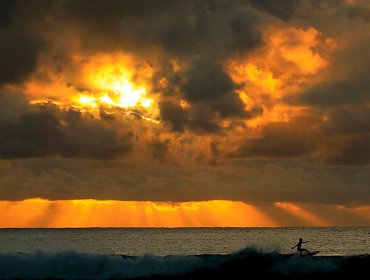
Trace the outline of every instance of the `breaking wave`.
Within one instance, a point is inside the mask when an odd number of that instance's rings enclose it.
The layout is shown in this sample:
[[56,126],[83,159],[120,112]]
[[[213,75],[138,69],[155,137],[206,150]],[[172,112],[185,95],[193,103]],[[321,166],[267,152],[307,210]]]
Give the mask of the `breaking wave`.
[[369,255],[346,257],[313,257],[294,255],[284,255],[277,252],[263,252],[255,248],[246,248],[238,252],[227,255],[162,256],[146,255],[141,256],[99,255],[69,251],[54,253],[38,252],[30,254],[0,254],[0,279],[124,279],[165,277],[169,279],[179,278],[184,279],[202,279],[206,277],[221,277],[226,279],[231,277],[236,279],[256,276],[263,277],[273,277],[277,279],[287,276],[309,275],[323,277],[334,275],[345,275],[349,272],[352,277],[354,272],[365,273],[370,264],[370,259]]

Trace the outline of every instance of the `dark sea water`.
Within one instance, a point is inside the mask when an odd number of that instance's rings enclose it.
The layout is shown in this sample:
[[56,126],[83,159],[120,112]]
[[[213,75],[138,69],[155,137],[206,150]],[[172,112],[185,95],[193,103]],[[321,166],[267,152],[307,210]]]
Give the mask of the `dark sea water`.
[[[329,228],[158,228],[95,228],[73,229],[0,229],[0,279],[44,279],[48,278],[69,279],[120,279],[163,276],[174,277],[193,274],[192,279],[197,275],[202,279],[216,273],[228,275],[241,269],[240,273],[245,273],[244,269],[250,265],[250,273],[261,265],[266,273],[265,277],[315,273],[325,277],[328,273],[341,273],[345,275],[346,271],[366,269],[370,263],[368,255],[370,251],[370,227],[358,227],[352,228],[333,227]],[[300,237],[311,242],[304,244],[309,251],[321,251],[314,257],[299,257],[292,248]]]
[[223,254],[229,254],[247,247],[255,246],[266,251],[276,250],[283,253],[288,253],[292,252],[290,248],[295,245],[300,237],[311,242],[303,245],[310,250],[320,250],[320,255],[356,255],[370,253],[370,227],[357,227],[351,228],[334,227],[330,228],[94,228],[72,229],[0,229],[0,253],[30,253],[38,251],[57,252],[68,250],[97,254],[107,254],[137,256],[145,254],[151,254],[160,256],[171,255]]

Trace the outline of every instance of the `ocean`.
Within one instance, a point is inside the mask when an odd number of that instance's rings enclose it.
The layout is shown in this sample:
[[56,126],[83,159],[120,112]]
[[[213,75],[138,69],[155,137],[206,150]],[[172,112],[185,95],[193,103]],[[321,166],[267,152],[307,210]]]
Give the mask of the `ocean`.
[[[207,270],[208,274],[215,270],[225,272],[225,264],[237,264],[237,260],[243,259],[247,263],[261,258],[269,260],[270,270],[280,275],[300,273],[296,265],[289,264],[289,260],[294,260],[293,263],[304,262],[300,267],[306,267],[309,262],[309,272],[327,273],[341,269],[344,259],[365,258],[369,263],[370,243],[370,227],[350,227],[298,228],[289,228],[98,228],[64,229],[0,229],[0,279],[45,279],[49,278],[68,279],[125,279],[158,276],[196,275]],[[297,243],[299,238],[310,242],[303,245],[310,251],[320,251],[314,258],[306,259],[301,257],[291,248]],[[237,267],[231,271],[237,271]]]

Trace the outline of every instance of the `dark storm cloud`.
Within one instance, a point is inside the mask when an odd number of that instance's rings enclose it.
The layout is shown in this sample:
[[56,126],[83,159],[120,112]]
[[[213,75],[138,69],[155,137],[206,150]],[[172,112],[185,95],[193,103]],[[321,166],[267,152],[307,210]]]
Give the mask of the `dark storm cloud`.
[[193,132],[201,134],[206,133],[220,133],[222,130],[220,123],[223,118],[230,117],[242,118],[249,119],[261,114],[263,109],[256,107],[248,111],[244,110],[244,105],[236,95],[232,94],[228,94],[220,98],[212,99],[208,101],[198,101],[192,104],[191,108],[183,108],[177,104],[169,101],[164,101],[160,103],[161,120],[170,124],[173,131],[182,132],[188,129]]
[[15,1],[3,0],[0,5],[0,52],[1,56],[0,69],[0,84],[15,83],[22,81],[36,68],[38,57],[44,43],[40,35],[35,31],[34,20],[27,15],[20,7],[20,4],[24,4],[28,7],[27,3]]
[[0,84],[11,83],[16,83],[22,81],[35,69],[39,52],[42,44],[38,38],[34,38],[33,36],[21,31],[9,30],[6,32],[0,30],[0,52],[2,56],[1,60],[0,75]]
[[231,157],[256,157],[279,158],[286,158],[302,156],[310,153],[314,150],[315,146],[312,136],[313,129],[309,127],[311,121],[301,120],[296,120],[288,123],[280,122],[267,124],[262,130],[262,136],[258,138],[247,139],[244,142],[235,153],[231,154]]
[[330,82],[325,82],[321,84],[314,86],[301,95],[297,96],[289,97],[287,101],[294,103],[328,107],[341,105],[348,104],[359,104],[370,101],[370,84],[369,79],[364,75],[360,75],[362,76],[357,76],[352,79],[343,81],[339,81],[335,80]]
[[220,98],[211,100],[209,103],[210,108],[218,114],[221,118],[236,117],[247,119],[253,118],[262,114],[263,109],[259,107],[254,107],[247,111],[244,104],[239,97],[235,92],[230,92],[232,93],[227,94]]
[[166,122],[167,121],[171,123],[172,127],[173,130],[176,131],[180,132],[184,131],[187,120],[187,111],[185,110],[180,106],[174,103],[167,101],[163,102],[162,101],[159,105],[160,107],[161,119]]
[[[370,101],[370,82],[369,78],[370,70],[370,51],[369,53],[370,43],[369,36],[356,33],[354,34],[346,34],[347,42],[347,46],[338,50],[333,56],[332,63],[323,74],[326,78],[321,82],[313,85],[309,87],[303,92],[288,98],[287,101],[292,104],[302,104],[315,106],[330,107],[340,106],[348,104],[363,104]],[[368,28],[365,22],[364,28]]]
[[232,51],[236,51],[243,52],[254,49],[262,44],[262,39],[256,27],[256,20],[251,13],[247,13],[241,10],[233,16],[230,22],[231,32],[233,37],[232,42],[232,47],[229,49]]
[[59,16],[67,18],[75,22],[80,28],[94,30],[94,36],[89,39],[96,42],[95,46],[102,47],[108,43],[119,48],[129,49],[135,52],[141,49],[146,49],[154,47],[160,48],[170,55],[181,56],[193,54],[197,52],[220,54],[237,50],[249,50],[261,44],[261,36],[256,31],[255,26],[259,20],[259,16],[247,5],[232,1],[176,1],[160,0],[149,3],[145,0],[131,1],[118,1],[114,0],[102,2],[96,0],[84,1],[63,1],[59,11]]
[[355,166],[361,166],[365,165],[370,164],[370,134],[366,134],[362,135],[357,135],[350,137],[339,138],[334,144],[339,144],[339,148],[337,148],[335,152],[330,153],[327,157],[326,160],[329,164]]
[[190,110],[189,124],[192,129],[198,132],[202,133],[215,133],[219,132],[221,128],[220,127],[218,123],[218,118],[215,114],[209,107],[205,106],[201,103],[199,104],[195,104]]
[[325,152],[323,156],[326,163],[336,165],[359,166],[370,164],[370,117],[368,105],[362,105],[350,106],[333,108],[328,115],[326,121],[321,125],[321,129],[327,138],[324,144]]
[[369,22],[370,20],[370,7],[363,2],[364,3],[357,3],[357,5],[353,5],[348,7],[348,15],[350,18],[357,19],[363,19]]
[[58,121],[55,117],[47,113],[35,113],[31,114],[23,114],[18,122],[11,124],[1,124],[0,129],[2,132],[0,139],[0,157],[4,159],[15,158],[42,157],[56,155],[56,151],[60,150],[60,146],[63,142],[62,135]]
[[178,73],[174,73],[170,66],[165,67],[165,72],[159,73],[155,78],[156,83],[164,76],[169,81],[168,85],[164,90],[165,92],[164,97],[175,96],[183,97],[191,106],[185,109],[171,101],[164,101],[160,104],[161,116],[162,120],[172,123],[173,130],[178,131],[183,131],[186,127],[199,132],[208,132],[212,133],[221,130],[218,124],[221,119],[228,118],[242,118],[247,119],[252,118],[262,113],[262,109],[257,107],[253,108],[249,111],[245,111],[245,105],[239,97],[236,91],[240,86],[233,82],[221,64],[208,57],[201,56],[189,62],[188,66],[185,70]]
[[281,19],[286,21],[289,20],[295,11],[297,7],[301,5],[303,1],[301,0],[251,0],[251,2],[254,6],[262,11],[269,13],[274,16]]
[[5,124],[9,124],[13,123],[18,122],[21,116],[27,113],[31,113],[33,110],[29,105],[28,100],[24,96],[20,94],[16,94],[2,93],[0,91],[0,125]]
[[0,2],[0,26],[3,28],[9,26],[13,20],[14,17],[16,13],[16,9],[17,1],[9,0],[4,0]]
[[370,203],[369,188],[370,168],[348,168],[341,166],[323,167],[305,159],[257,160],[240,160],[227,163],[221,168],[213,167],[202,168],[196,167],[181,169],[162,165],[157,162],[144,162],[138,166],[128,164],[123,161],[100,161],[80,160],[50,159],[37,159],[13,160],[5,164],[0,165],[0,200],[20,200],[31,197],[39,197],[51,199],[79,199],[83,198],[148,201],[193,201],[219,199],[227,199],[256,204],[272,203],[276,201],[288,201],[329,204],[362,205]]
[[[333,9],[338,8],[338,10],[348,13],[352,10],[357,11],[351,13],[356,15],[358,10],[365,10],[369,9],[365,5],[359,4],[357,0],[356,7],[347,4],[345,0],[251,0],[252,5],[262,12],[267,13],[277,18],[287,22],[301,17],[309,17],[312,15],[316,15],[316,12],[325,11],[330,13]],[[363,5],[360,9],[359,5]]]
[[60,146],[61,154],[65,157],[76,157],[102,159],[115,159],[127,154],[131,150],[132,146],[133,135],[130,131],[120,135],[116,126],[112,124],[102,122],[91,116],[83,116],[79,112],[70,110],[62,113],[62,117],[65,122],[63,126],[63,131],[65,143]]
[[134,16],[141,17],[150,15],[154,16],[162,10],[174,5],[174,1],[170,0],[158,0],[150,3],[140,0],[136,1],[126,0],[111,0],[103,2],[98,0],[66,0],[62,2],[62,9],[66,12],[85,19],[94,21],[98,18],[104,22],[108,23],[123,16]]
[[170,139],[167,139],[163,141],[156,139],[149,143],[149,146],[152,152],[153,158],[154,158],[160,161],[163,161],[166,157],[169,149]]
[[343,135],[353,134],[370,133],[370,110],[369,106],[363,106],[358,106],[346,108],[336,108],[332,110],[328,116],[328,120],[322,125],[322,130],[329,134],[345,134]]
[[11,116],[7,119],[2,119],[0,123],[0,158],[4,159],[23,158],[60,156],[64,157],[77,158],[110,159],[116,158],[129,152],[132,146],[130,133],[123,135],[119,135],[115,127],[100,121],[93,118],[83,117],[78,111],[60,111],[56,108],[26,108],[22,98],[9,98],[7,93],[0,96],[0,112],[5,110],[1,109],[10,105],[15,108],[14,103],[19,102],[19,108],[25,108],[24,112],[20,111],[15,116]]
[[[191,104],[196,107],[201,107],[205,110],[209,109],[210,114],[214,113],[222,118],[233,117],[241,117],[248,118],[253,115],[246,112],[243,103],[235,91],[238,87],[231,79],[229,75],[226,73],[221,64],[215,62],[211,59],[207,59],[203,57],[192,62],[189,68],[185,72],[182,77],[182,81],[180,85],[182,92],[184,92],[184,98]],[[205,115],[201,118],[204,119]]]
[[210,59],[201,59],[194,61],[184,74],[184,81],[182,85],[182,89],[185,94],[185,97],[188,101],[193,102],[203,100],[209,100],[216,99],[220,98],[229,93],[233,91],[236,87],[227,73],[223,70],[222,65],[216,63]]
[[340,107],[332,109],[325,122],[321,127],[322,131],[326,134],[327,140],[326,151],[324,155],[325,161],[330,164],[341,165],[351,165],[358,166],[370,164],[370,120],[369,107],[366,105],[357,105],[355,106],[348,106],[345,108]]
[[201,106],[195,106],[191,108],[185,109],[175,103],[169,101],[165,101],[160,103],[161,121],[167,122],[171,124],[171,130],[178,132],[182,132],[187,129],[191,129],[195,132],[202,133],[214,133],[219,132],[220,128],[216,121],[212,118],[213,112],[209,110],[209,108]]

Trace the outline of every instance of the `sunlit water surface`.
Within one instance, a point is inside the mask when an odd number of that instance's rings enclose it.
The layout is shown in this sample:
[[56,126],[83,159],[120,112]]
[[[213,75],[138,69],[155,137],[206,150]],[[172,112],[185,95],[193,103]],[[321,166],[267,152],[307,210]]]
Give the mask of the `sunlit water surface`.
[[282,253],[292,253],[291,247],[295,245],[300,237],[311,242],[303,245],[309,250],[320,250],[320,255],[357,255],[370,253],[370,227],[360,227],[346,228],[336,227],[334,228],[94,228],[72,229],[0,229],[0,253],[32,253],[38,251],[53,252],[70,251],[83,252],[97,254],[116,254],[134,256],[146,254],[152,254],[161,256],[170,255],[226,254],[235,252],[249,246],[253,246],[266,251],[276,250]]

